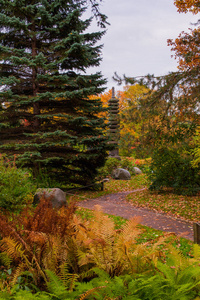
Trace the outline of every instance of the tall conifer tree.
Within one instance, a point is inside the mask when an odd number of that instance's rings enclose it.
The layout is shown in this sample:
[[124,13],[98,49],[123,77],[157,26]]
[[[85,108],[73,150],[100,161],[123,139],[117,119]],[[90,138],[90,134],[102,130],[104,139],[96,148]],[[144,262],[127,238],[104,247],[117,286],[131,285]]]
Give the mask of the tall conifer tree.
[[0,0],[0,132],[0,152],[10,155],[16,155],[18,164],[32,168],[36,175],[39,170],[46,170],[50,176],[57,176],[59,180],[71,183],[87,184],[93,181],[96,173],[96,169],[104,163],[107,151],[107,139],[104,133],[104,120],[97,115],[103,110],[100,100],[92,99],[88,96],[100,93],[104,90],[105,81],[100,73],[87,75],[85,71],[92,66],[98,66],[101,60],[101,46],[96,46],[96,42],[100,40],[104,32],[85,33],[92,19],[82,20],[82,15],[87,7],[87,0]]

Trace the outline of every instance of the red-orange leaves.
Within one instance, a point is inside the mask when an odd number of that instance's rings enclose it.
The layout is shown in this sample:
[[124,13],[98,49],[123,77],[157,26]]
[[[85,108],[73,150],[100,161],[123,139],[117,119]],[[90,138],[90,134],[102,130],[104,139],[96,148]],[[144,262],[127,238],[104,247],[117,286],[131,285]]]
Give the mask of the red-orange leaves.
[[176,52],[175,53],[175,58],[178,59],[179,64],[178,68],[182,71],[186,71],[200,66],[200,42],[199,44],[200,38],[200,26],[192,30],[191,28],[189,33],[182,32],[179,36],[180,37],[176,38],[174,42],[172,40],[168,40],[168,45],[172,46],[172,51]]

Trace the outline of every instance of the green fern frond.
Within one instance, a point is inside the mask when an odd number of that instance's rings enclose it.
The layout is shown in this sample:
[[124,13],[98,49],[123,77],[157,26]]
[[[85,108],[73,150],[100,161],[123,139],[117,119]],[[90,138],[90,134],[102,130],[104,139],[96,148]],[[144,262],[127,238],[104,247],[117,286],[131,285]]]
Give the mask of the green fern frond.
[[190,283],[190,282],[195,284],[200,285],[200,266],[191,265],[186,268],[184,269],[186,270],[180,270],[182,271],[178,273],[177,279],[177,283],[179,284]]
[[196,285],[191,283],[186,283],[181,285],[180,284],[180,288],[179,286],[174,292],[174,288],[173,291],[173,300],[185,299],[185,300],[189,299],[193,299],[194,293],[192,290],[196,287]]
[[66,288],[68,283],[67,276],[68,273],[69,275],[69,266],[66,260],[64,263],[60,265],[59,270],[60,268],[60,271],[58,275],[59,277],[62,281]]
[[158,261],[157,268],[161,273],[166,280],[167,288],[172,291],[173,291],[173,298],[171,298],[175,300],[184,299],[194,299],[190,296],[193,295],[194,289],[198,286],[200,286],[200,267],[198,266],[191,266],[185,267],[185,269],[178,268],[166,265]]
[[129,284],[129,290],[133,290],[135,295],[138,295],[138,298],[141,299],[147,299],[151,300],[156,299],[164,299],[166,300],[166,298],[163,294],[163,289],[165,289],[167,285],[163,278],[157,275],[155,275],[150,277],[142,276],[141,276],[137,279],[133,281],[133,279]]
[[69,289],[69,291],[72,291],[74,289],[75,285],[75,284],[80,276],[81,275],[75,274],[73,274],[69,273],[69,266],[67,262],[64,262],[60,267],[60,271],[58,275],[58,276],[61,280],[63,283],[65,287]]
[[186,256],[183,255],[183,253],[171,245],[167,246],[169,247],[170,253],[168,255],[169,259],[168,260],[168,264],[175,267],[178,271],[178,269],[183,269],[183,270],[190,265],[189,260]]
[[67,290],[66,289],[61,279],[53,272],[49,270],[44,271],[46,272],[48,278],[48,282],[47,283],[49,291],[55,294],[56,295],[58,295],[63,293]]
[[160,262],[159,260],[157,263],[157,268],[163,276],[163,277],[167,279],[170,284],[174,284],[176,280],[176,275],[174,269],[173,269],[169,266]]
[[77,274],[67,274],[67,279],[69,282],[69,291],[72,291],[74,289],[75,285],[75,284],[77,281],[79,277],[79,275]]
[[108,273],[103,270],[99,268],[95,267],[96,268],[92,268],[92,270],[94,273],[95,274],[100,278],[102,279],[100,280],[106,281],[110,279],[110,277]]
[[11,295],[8,293],[3,295],[1,299],[1,292],[0,295],[0,300],[4,300],[8,299],[8,300],[12,299],[19,300],[51,300],[52,298],[51,296],[43,292],[38,292],[40,293],[33,294],[29,291],[24,290],[20,290],[18,291],[13,293],[13,295]]

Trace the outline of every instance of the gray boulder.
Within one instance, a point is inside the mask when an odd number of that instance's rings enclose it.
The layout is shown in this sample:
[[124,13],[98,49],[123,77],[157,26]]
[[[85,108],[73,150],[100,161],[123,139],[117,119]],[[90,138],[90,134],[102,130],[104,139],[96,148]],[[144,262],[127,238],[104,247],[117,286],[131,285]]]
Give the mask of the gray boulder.
[[114,179],[123,180],[129,180],[131,179],[131,175],[129,171],[125,169],[121,168],[118,168],[114,170],[113,169],[112,176]]
[[142,172],[138,167],[134,167],[133,169],[135,174],[137,175],[142,174]]
[[58,188],[45,188],[43,189],[38,189],[35,194],[34,197],[34,202],[32,203],[36,204],[39,202],[42,197],[43,197],[46,199],[50,199],[54,208],[59,208],[63,206],[63,205],[67,205],[66,198],[66,193],[60,189]]

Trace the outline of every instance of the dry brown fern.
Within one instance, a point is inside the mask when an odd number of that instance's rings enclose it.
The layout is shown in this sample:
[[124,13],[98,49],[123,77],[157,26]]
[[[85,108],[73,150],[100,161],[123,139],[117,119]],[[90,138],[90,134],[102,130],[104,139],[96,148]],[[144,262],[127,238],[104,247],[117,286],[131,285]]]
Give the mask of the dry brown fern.
[[22,262],[23,263],[19,264],[12,275],[12,279],[9,284],[10,284],[11,288],[12,287],[16,284],[18,278],[26,269],[26,265]]
[[130,221],[120,232],[115,230],[115,226],[113,221],[107,216],[102,213],[100,207],[97,206],[94,214],[94,218],[86,224],[83,224],[86,226],[80,226],[80,224],[76,219],[75,221],[77,228],[76,241],[79,246],[79,262],[81,266],[91,264],[100,268],[106,271],[109,275],[113,276],[121,274],[130,267],[130,263],[128,260],[128,253],[127,249],[131,248],[134,244],[135,247],[135,237],[141,232],[136,227],[138,221],[134,220]]
[[31,231],[42,232],[54,235],[54,234],[58,235],[62,237],[69,233],[69,229],[73,215],[76,209],[75,205],[76,204],[72,203],[67,207],[63,207],[59,210],[52,207],[51,200],[42,198],[40,202],[36,208],[33,214],[24,215],[24,219],[20,221],[23,223],[25,229]]
[[138,244],[137,239],[141,233],[141,229],[138,228],[139,219],[137,218],[130,220],[119,230],[115,230],[114,221],[110,218],[102,213],[101,209],[98,205],[94,213],[94,218],[81,225],[81,220],[75,217],[74,222],[76,230],[76,244],[78,248],[79,262],[80,266],[94,266],[104,270],[111,276],[117,276],[126,273],[138,273],[145,272],[153,268],[151,261],[152,259],[156,259],[160,254],[160,250],[159,245],[164,243],[164,238],[159,239],[153,248],[153,249],[146,244]]
[[30,270],[39,281],[47,281],[45,270],[47,268],[56,272],[61,264],[67,259],[67,239],[74,234],[74,227],[71,223],[75,210],[75,206],[72,202],[68,208],[64,207],[59,210],[52,208],[51,202],[44,198],[38,205],[35,210],[28,208],[23,211],[19,216],[7,216],[4,214],[0,215],[0,226],[1,230],[0,232],[2,239],[0,243],[0,251],[7,253],[9,257],[11,257],[13,261],[13,267],[18,270],[16,274],[20,274],[20,265],[23,264],[26,270]]
[[83,300],[88,298],[85,298],[92,294],[94,294],[97,290],[107,287],[105,286],[101,286],[93,288],[86,292],[82,295],[81,295],[79,300]]

